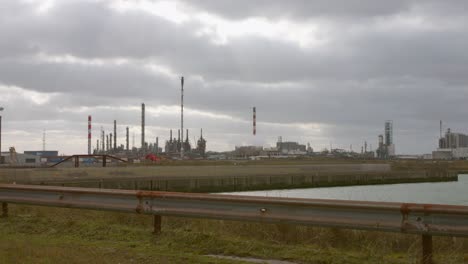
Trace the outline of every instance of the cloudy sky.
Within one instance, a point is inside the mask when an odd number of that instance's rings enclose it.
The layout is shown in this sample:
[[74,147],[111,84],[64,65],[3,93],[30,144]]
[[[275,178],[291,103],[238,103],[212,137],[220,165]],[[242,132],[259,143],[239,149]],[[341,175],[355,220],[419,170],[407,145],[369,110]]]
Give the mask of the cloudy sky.
[[[444,120],[444,126],[460,132],[468,132],[467,86],[468,82],[468,5],[465,1],[355,0],[346,1],[304,0],[291,1],[275,0],[221,0],[154,1],[149,0],[81,1],[0,0],[0,103],[5,109],[2,113],[2,150],[14,145],[18,151],[42,149],[42,134],[46,129],[46,149],[57,149],[63,154],[83,153],[87,152],[87,115],[93,115],[93,136],[98,135],[101,127],[110,132],[114,118],[118,123],[118,142],[123,144],[126,125],[135,136],[135,146],[140,147],[140,104],[145,101],[147,108],[147,140],[153,142],[158,135],[161,142],[169,138],[169,130],[179,127],[180,75],[185,76],[185,126],[189,128],[192,143],[202,127],[210,150],[228,150],[237,145],[274,145],[279,135],[289,141],[309,142],[315,150],[332,147],[359,150],[366,139],[375,149],[378,134],[383,134],[384,120],[391,119],[394,123],[394,138],[397,153],[428,153],[436,147],[439,130],[439,120]],[[257,137],[251,136],[251,106],[257,106]]]

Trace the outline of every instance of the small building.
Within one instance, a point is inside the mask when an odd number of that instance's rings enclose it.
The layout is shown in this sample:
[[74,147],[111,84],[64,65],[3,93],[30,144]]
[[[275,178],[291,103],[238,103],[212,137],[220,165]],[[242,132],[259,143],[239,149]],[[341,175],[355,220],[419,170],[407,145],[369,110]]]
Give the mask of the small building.
[[207,159],[210,160],[226,160],[227,158],[225,154],[211,154],[209,155],[208,155]]
[[442,159],[446,160],[447,159],[451,159],[453,158],[452,151],[451,149],[438,149],[437,151],[433,151],[432,154],[433,159]]
[[429,160],[433,159],[433,155],[431,154],[423,154],[423,156],[422,156],[424,160]]
[[43,151],[24,151],[24,154],[33,155],[41,157],[57,157],[59,152],[55,150],[47,150]]
[[269,148],[264,148],[263,151],[261,151],[260,155],[262,156],[266,156],[264,157],[269,158],[281,156],[281,154],[278,150],[277,148],[273,147]]
[[15,166],[15,165],[20,166],[33,166],[40,165],[41,163],[41,157],[39,156],[28,154],[14,153],[12,156],[11,152],[2,152],[1,155],[3,160],[3,164],[5,164]]
[[397,155],[396,158],[398,159],[413,160],[417,160],[422,159],[422,156],[420,155],[408,155],[402,154],[404,155]]
[[259,156],[263,150],[263,147],[261,146],[236,146],[233,154],[234,154],[235,157],[242,157]]

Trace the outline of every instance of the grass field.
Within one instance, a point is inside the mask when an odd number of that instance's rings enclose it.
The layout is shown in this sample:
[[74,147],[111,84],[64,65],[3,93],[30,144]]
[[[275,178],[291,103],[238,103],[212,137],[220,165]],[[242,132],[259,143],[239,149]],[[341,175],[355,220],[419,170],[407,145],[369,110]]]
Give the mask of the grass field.
[[[156,236],[152,234],[152,216],[82,210],[10,205],[10,217],[0,219],[0,263],[185,263],[247,263],[238,261],[217,259],[205,255],[221,255],[283,260],[302,263],[419,263],[421,244],[419,236],[398,234],[279,225],[207,220],[172,218],[163,218],[162,234]],[[434,238],[435,263],[468,263],[468,239]]]

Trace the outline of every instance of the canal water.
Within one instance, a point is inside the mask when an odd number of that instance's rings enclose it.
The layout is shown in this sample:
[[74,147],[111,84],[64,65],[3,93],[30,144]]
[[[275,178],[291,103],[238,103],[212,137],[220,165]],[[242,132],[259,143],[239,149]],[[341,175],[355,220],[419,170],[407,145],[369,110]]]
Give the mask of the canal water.
[[257,191],[226,193],[224,194],[275,197],[300,198],[332,199],[349,200],[374,201],[401,202],[414,203],[446,204],[455,205],[463,205],[468,206],[468,174],[458,175],[458,181],[450,182],[422,183],[398,184],[356,186],[316,188],[281,190]]

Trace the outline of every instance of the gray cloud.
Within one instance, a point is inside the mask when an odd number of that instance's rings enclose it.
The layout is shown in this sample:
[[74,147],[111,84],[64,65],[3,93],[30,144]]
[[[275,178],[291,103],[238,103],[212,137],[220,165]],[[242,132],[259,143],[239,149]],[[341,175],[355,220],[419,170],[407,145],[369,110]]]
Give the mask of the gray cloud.
[[[186,75],[186,102],[188,110],[187,125],[195,131],[204,126],[211,147],[218,150],[244,143],[272,143],[278,135],[294,140],[309,141],[318,148],[327,147],[330,140],[341,147],[358,146],[365,140],[376,141],[376,136],[383,132],[383,120],[393,119],[395,123],[395,136],[399,152],[427,152],[434,148],[439,119],[444,119],[456,129],[465,130],[465,116],[461,106],[468,94],[466,87],[468,80],[464,71],[468,62],[468,57],[464,51],[468,43],[467,20],[464,3],[425,1],[392,1],[378,4],[373,1],[327,4],[321,1],[234,1],[189,1],[193,12],[209,12],[233,21],[262,16],[273,22],[277,19],[292,21],[293,25],[306,28],[312,23],[327,29],[322,32],[325,42],[316,46],[309,46],[276,37],[245,35],[229,38],[226,43],[215,43],[210,35],[197,34],[204,28],[202,21],[193,20],[177,24],[142,11],[118,12],[108,7],[110,2],[61,1],[44,13],[37,13],[34,5],[15,1],[3,1],[0,11],[0,87],[20,87],[5,92],[9,97],[0,98],[0,105],[5,106],[6,140],[17,141],[22,139],[20,131],[39,135],[44,126],[69,134],[71,138],[81,139],[87,113],[94,115],[97,127],[108,127],[114,118],[138,131],[139,105],[143,100],[150,107],[168,107],[172,109],[148,115],[149,135],[167,137],[168,129],[178,127],[177,105],[179,98],[179,75]],[[252,105],[257,107],[262,140],[249,138]],[[321,132],[304,129],[312,124],[322,126]],[[32,99],[50,96],[45,103],[37,103]],[[77,152],[76,148],[67,145],[65,152]]]
[[413,1],[403,0],[379,2],[368,0],[364,1],[360,0],[342,1],[326,1],[320,0],[316,1],[300,0],[287,1],[275,0],[258,0],[256,1],[242,0],[234,2],[227,1],[205,0],[191,0],[186,3],[191,4],[201,9],[216,13],[235,19],[253,16],[282,17],[295,19],[299,18],[304,19],[319,16],[358,17],[362,16],[367,17],[371,17],[391,14],[407,10],[411,7]]
[[183,2],[199,10],[214,13],[232,19],[240,19],[250,17],[265,17],[273,19],[282,18],[296,20],[305,20],[313,18],[331,18],[337,20],[343,19],[349,21],[389,16],[397,14],[409,12],[413,10],[420,10],[427,13],[447,15],[462,14],[467,11],[468,5],[463,1],[412,0],[379,1],[367,0],[353,0],[347,1],[331,0],[313,0],[315,1],[301,0],[286,1],[278,0],[259,0],[255,1],[243,0],[239,0],[235,2],[227,1],[205,0],[191,0]]

